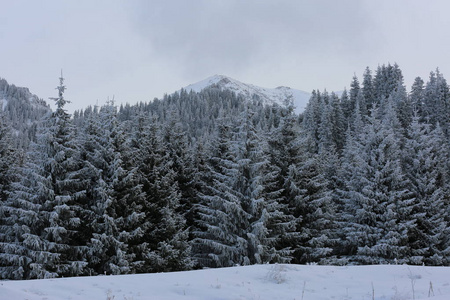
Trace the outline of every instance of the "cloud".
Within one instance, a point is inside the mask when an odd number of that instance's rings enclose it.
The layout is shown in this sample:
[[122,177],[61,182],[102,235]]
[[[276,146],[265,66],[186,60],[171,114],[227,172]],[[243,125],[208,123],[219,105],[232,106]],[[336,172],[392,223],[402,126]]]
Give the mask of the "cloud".
[[2,68],[0,76],[15,84],[29,87],[31,91],[46,99],[54,96],[60,69],[63,68],[68,88],[65,96],[74,102],[69,109],[84,107],[97,101],[101,103],[114,95],[119,102],[147,101],[217,73],[227,75],[246,82],[268,87],[286,85],[308,91],[315,89],[341,90],[349,84],[354,73],[361,76],[366,66],[375,69],[378,64],[397,62],[405,73],[405,83],[411,84],[415,76],[427,77],[430,71],[439,66],[444,75],[450,75],[450,64],[446,61],[450,48],[449,18],[446,13],[450,9],[448,2],[439,0],[428,2],[408,0],[389,1],[349,0],[281,0],[277,1],[267,0],[135,0],[131,1],[113,0],[84,0],[70,1],[48,0],[17,0],[3,2],[0,29]]
[[370,59],[376,63],[397,62],[405,75],[405,83],[410,86],[416,76],[420,76],[426,81],[430,72],[439,66],[445,75],[450,76],[450,65],[447,58],[450,51],[450,20],[447,13],[450,8],[450,2],[441,0],[431,1],[415,1],[372,1],[366,3],[367,9],[371,11],[373,28],[381,35],[377,42],[380,45],[376,54]]
[[[39,1],[9,1],[2,6],[3,15],[0,19],[0,36],[2,43],[0,54],[3,58],[2,67],[2,74],[9,82],[28,87],[33,92],[46,100],[55,95],[55,87],[58,83],[59,72],[62,68],[66,76],[68,88],[65,96],[74,102],[72,106],[81,107],[95,103],[96,99],[103,100],[117,92],[119,85],[111,85],[111,82],[116,83],[122,81],[123,76],[138,66],[147,57],[145,41],[134,35],[129,25],[129,16],[121,1],[110,0],[90,1],[86,0],[70,1],[47,0]],[[123,85],[132,86],[132,82],[123,81]]]
[[228,74],[243,72],[260,64],[277,64],[290,56],[293,60],[323,57],[327,61],[330,57],[345,56],[360,53],[361,44],[367,40],[365,33],[368,16],[359,1],[253,1],[217,1],[196,0],[192,1],[139,1],[134,10],[135,25],[142,38],[148,40],[154,52],[163,59],[176,61],[187,75],[211,75],[217,70],[222,70]]

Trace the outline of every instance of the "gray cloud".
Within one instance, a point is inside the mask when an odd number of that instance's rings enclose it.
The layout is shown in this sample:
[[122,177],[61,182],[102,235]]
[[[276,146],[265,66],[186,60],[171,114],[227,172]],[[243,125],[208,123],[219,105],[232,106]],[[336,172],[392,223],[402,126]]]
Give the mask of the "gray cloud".
[[316,89],[340,90],[349,84],[354,73],[361,75],[367,65],[374,70],[379,63],[397,62],[405,73],[405,83],[411,84],[415,76],[427,77],[430,71],[439,66],[444,76],[450,74],[450,63],[447,58],[450,48],[450,20],[447,15],[450,5],[447,1],[391,0],[307,0],[298,1],[238,0],[131,0],[84,0],[70,1],[48,0],[18,0],[3,2],[0,20],[0,53],[2,64],[0,76],[15,84],[27,87],[44,99],[54,96],[60,69],[63,68],[67,81],[67,98],[73,102],[68,109],[84,107],[97,101],[103,102],[114,95],[119,102],[133,102],[150,100],[216,73],[227,75],[246,82],[269,87],[285,85],[309,91]]
[[253,67],[258,64],[270,61],[275,64],[285,56],[303,57],[322,56],[326,59],[340,55],[349,56],[360,51],[362,42],[366,39],[365,32],[368,16],[358,1],[212,1],[196,0],[198,1],[140,1],[135,10],[136,28],[144,39],[148,40],[155,51],[165,58],[177,61],[187,74],[201,75],[218,69],[238,73]]

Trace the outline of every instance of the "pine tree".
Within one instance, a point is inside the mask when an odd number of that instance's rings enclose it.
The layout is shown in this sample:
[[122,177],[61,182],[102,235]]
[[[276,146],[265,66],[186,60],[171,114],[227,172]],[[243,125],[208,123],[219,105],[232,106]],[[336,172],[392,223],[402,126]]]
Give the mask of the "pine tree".
[[125,164],[125,150],[127,145],[123,131],[117,121],[116,108],[113,102],[109,102],[99,110],[95,109],[88,115],[83,137],[85,163],[90,172],[91,181],[88,190],[91,205],[94,215],[91,227],[92,236],[89,245],[90,265],[96,274],[122,274],[129,273],[132,269],[130,265],[133,255],[128,250],[128,243],[135,235],[139,235],[140,230],[138,228],[143,217],[139,204],[140,188],[133,176],[133,170],[128,170]]
[[405,86],[400,82],[399,82],[396,90],[391,93],[390,97],[392,97],[392,101],[394,104],[397,114],[399,120],[403,128],[404,133],[410,125],[412,121],[413,113],[413,105],[410,100],[412,100],[408,97]]
[[349,121],[350,113],[348,112],[347,111],[351,105],[350,102],[348,93],[346,89],[344,89],[340,99],[340,104],[342,112],[344,117],[344,121],[346,125],[347,125]]
[[375,95],[375,91],[373,82],[373,78],[370,70],[369,67],[366,67],[363,77],[363,81],[361,90],[364,98],[367,105],[367,107],[362,109],[367,111],[368,113],[372,107],[376,102]]
[[292,259],[292,252],[299,240],[299,234],[296,230],[298,220],[294,217],[293,212],[295,208],[292,199],[298,190],[292,190],[291,178],[289,175],[292,169],[298,168],[300,161],[300,126],[293,112],[293,107],[289,107],[281,117],[279,126],[272,131],[268,140],[268,147],[267,152],[269,163],[265,183],[265,195],[268,207],[273,207],[271,213],[273,220],[271,225],[268,225],[268,229],[272,231],[272,235],[277,234],[276,239],[274,239],[276,249],[280,252],[280,258],[287,260]]
[[40,175],[43,181],[38,183],[47,187],[45,191],[38,193],[39,200],[42,204],[41,217],[44,221],[41,235],[50,252],[54,253],[59,256],[57,264],[43,261],[42,266],[45,270],[54,272],[60,276],[74,276],[83,274],[87,264],[85,255],[86,251],[86,245],[78,240],[79,233],[83,230],[80,215],[85,197],[84,181],[82,175],[78,149],[75,143],[74,130],[70,118],[64,107],[68,102],[63,96],[65,90],[64,79],[61,74],[60,84],[57,88],[59,97],[52,98],[56,104],[56,110],[45,123],[46,127],[40,134],[35,155],[39,158],[35,161],[40,165]]
[[424,93],[424,97],[425,119],[435,126],[438,122],[448,137],[448,128],[450,121],[450,89],[445,79],[438,69],[437,69],[435,73],[431,71],[429,82],[427,82]]
[[358,94],[359,96],[361,90],[360,86],[359,81],[356,75],[354,75],[352,81],[350,85],[349,98],[348,106],[344,107],[344,111],[350,116],[353,112],[356,106],[356,104],[358,100]]
[[35,193],[44,187],[37,184],[38,176],[31,167],[31,163],[27,163],[25,167],[18,170],[16,181],[11,184],[11,193],[3,204],[1,212],[2,220],[1,230],[3,234],[0,246],[0,272],[2,279],[22,279],[49,278],[59,276],[54,272],[48,271],[42,266],[47,263],[56,263],[58,255],[50,252],[44,247],[44,243],[41,237],[41,230],[44,225],[40,216],[41,204]]
[[335,222],[335,203],[333,203],[326,166],[332,166],[334,158],[334,147],[327,148],[320,145],[317,153],[315,150],[314,144],[316,143],[310,134],[303,132],[301,153],[302,153],[300,165],[291,169],[289,176],[291,178],[291,189],[294,193],[292,198],[294,210],[294,215],[299,221],[297,229],[300,233],[301,237],[295,250],[294,259],[298,263],[318,262],[332,255],[334,245],[336,241],[334,236]]
[[73,133],[68,114],[64,109],[64,105],[68,102],[63,98],[64,88],[62,75],[58,87],[59,97],[54,98],[57,108],[55,112],[48,116],[39,132],[39,138],[29,155],[29,159],[20,171],[8,197],[9,208],[7,212],[10,222],[15,222],[15,226],[9,231],[14,238],[14,247],[8,247],[8,251],[12,251],[12,259],[8,264],[18,266],[18,270],[11,274],[16,278],[44,278],[60,276],[82,275],[87,264],[85,256],[86,247],[78,238],[82,230],[80,216],[84,199],[85,192],[81,175],[77,149],[73,142]]
[[201,195],[201,201],[198,208],[200,218],[199,222],[199,226],[201,230],[195,233],[196,237],[193,242],[194,256],[200,266],[213,267],[224,267],[247,263],[249,261],[247,253],[248,245],[246,234],[250,224],[251,215],[244,209],[242,202],[242,196],[235,188],[237,184],[237,178],[239,174],[237,159],[234,153],[231,127],[223,121],[218,127],[217,136],[213,145],[212,154],[210,164],[210,175],[213,181],[204,195]]
[[266,197],[265,188],[266,184],[272,181],[271,174],[267,174],[269,160],[265,152],[265,142],[256,129],[254,123],[254,114],[249,105],[241,118],[238,134],[238,158],[237,163],[239,167],[238,180],[237,184],[235,188],[242,196],[241,202],[243,208],[250,216],[250,223],[246,233],[248,241],[248,262],[243,262],[252,264],[257,263],[281,262],[290,260],[288,249],[277,249],[280,235],[276,230],[290,231],[280,223],[288,220],[282,213],[283,206],[275,199]]
[[415,117],[410,128],[407,143],[403,155],[405,163],[404,169],[411,183],[411,190],[415,197],[412,208],[410,219],[415,221],[415,226],[408,231],[409,244],[411,248],[411,257],[409,263],[414,264],[424,264],[441,265],[446,262],[446,256],[443,245],[446,241],[446,237],[448,234],[448,220],[445,219],[446,213],[446,198],[441,178],[446,177],[442,172],[442,162],[439,150],[442,146],[442,140],[437,139],[437,136],[432,134],[430,124],[419,123],[418,117]]
[[420,77],[416,77],[414,82],[411,88],[411,91],[409,96],[412,107],[413,112],[417,114],[420,118],[420,121],[424,122],[424,82]]
[[388,105],[387,113],[381,121],[376,118],[377,113],[373,112],[368,124],[364,128],[361,134],[357,135],[348,134],[347,144],[344,151],[343,167],[346,184],[346,188],[344,192],[345,210],[350,221],[345,229],[350,260],[362,263],[368,263],[391,262],[404,259],[409,253],[407,235],[409,228],[413,226],[408,217],[411,209],[410,205],[413,200],[413,196],[408,190],[408,181],[403,173],[400,162],[401,154],[397,137],[393,125],[398,123],[393,105]]
[[[354,106],[358,106],[361,115],[363,116],[367,116],[369,112],[367,108],[368,107],[366,101],[366,100],[363,94],[363,91],[360,89],[356,98],[356,105]],[[355,108],[356,110],[356,107]]]
[[[181,194],[180,202],[178,212],[186,216],[190,216],[197,200],[197,196],[196,183],[194,179],[195,175],[194,170],[192,153],[187,137],[187,132],[183,130],[179,115],[174,110],[170,114],[168,121],[164,126],[163,133],[164,137],[163,141],[168,152],[169,158],[172,162],[172,167],[175,173],[175,179],[178,185],[179,190]],[[188,227],[193,225],[193,221],[190,217],[187,224]],[[182,96],[187,97],[187,94],[182,93]]]
[[12,180],[14,167],[20,165],[23,160],[23,154],[20,150],[13,147],[12,133],[12,129],[3,111],[0,111],[0,199],[5,199],[7,195],[8,187]]
[[344,146],[345,140],[345,136],[346,124],[339,97],[332,92],[330,101],[331,111],[331,119],[332,125],[331,127],[333,143],[336,150],[340,153]]
[[321,120],[322,112],[325,106],[324,101],[322,94],[318,91],[313,91],[309,102],[303,114],[303,120],[302,125],[304,130],[309,132],[316,141],[320,140],[319,139],[319,135]]
[[397,64],[392,65],[388,64],[387,66],[385,65],[379,66],[377,69],[376,74],[373,80],[374,85],[374,89],[375,99],[378,105],[382,105],[386,101],[393,91],[395,91],[400,83],[403,84],[403,76],[401,70]]
[[335,146],[332,134],[333,121],[332,118],[333,116],[331,110],[331,106],[329,97],[328,93],[324,92],[323,95],[324,102],[320,117],[320,121],[318,137],[319,138],[318,143],[318,151],[326,151],[332,147],[336,147]]
[[180,210],[181,194],[174,169],[174,162],[170,156],[171,149],[167,148],[168,144],[164,143],[160,129],[155,122],[150,122],[141,133],[140,147],[136,149],[140,156],[138,163],[138,175],[145,197],[142,208],[145,213],[145,225],[140,228],[144,231],[141,238],[135,241],[135,248],[136,260],[140,261],[138,271],[145,272],[173,271],[190,269],[193,264],[190,258],[190,246],[188,242],[188,231],[186,227],[186,221]]
[[0,205],[0,279],[26,279],[30,278],[30,265],[40,249],[40,241],[36,227],[39,228],[39,215],[40,205],[34,201],[34,191],[38,188],[34,182],[34,175],[32,171],[24,166],[22,160],[20,152],[12,148],[11,133],[11,129],[7,123],[3,113],[0,113],[0,180],[1,184]]

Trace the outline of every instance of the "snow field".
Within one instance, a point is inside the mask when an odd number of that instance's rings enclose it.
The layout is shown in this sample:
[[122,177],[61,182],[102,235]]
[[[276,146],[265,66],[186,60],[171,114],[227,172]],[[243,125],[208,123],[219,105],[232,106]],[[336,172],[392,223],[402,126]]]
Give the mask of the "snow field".
[[79,300],[91,299],[124,300],[142,300],[146,299],[169,300],[183,299],[188,300],[256,300],[261,299],[274,300],[279,299],[314,300],[385,299],[400,300],[419,299],[446,300],[450,299],[450,268],[397,265],[357,266],[344,267],[307,265],[257,265],[251,266],[169,273],[69,278],[21,281],[0,281],[0,300],[60,300],[64,299]]

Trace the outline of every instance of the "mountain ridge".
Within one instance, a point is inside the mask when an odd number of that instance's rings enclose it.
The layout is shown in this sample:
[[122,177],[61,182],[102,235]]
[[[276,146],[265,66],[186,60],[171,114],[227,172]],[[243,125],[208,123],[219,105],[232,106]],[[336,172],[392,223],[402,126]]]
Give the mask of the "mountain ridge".
[[273,104],[286,105],[287,101],[291,98],[297,114],[302,113],[305,109],[311,95],[310,93],[284,86],[280,86],[275,88],[269,88],[261,87],[251,84],[245,83],[224,75],[214,75],[182,88],[188,92],[190,91],[199,92],[204,89],[215,85],[222,89],[226,89],[242,95],[249,99],[256,95],[262,100],[264,104],[269,105]]

